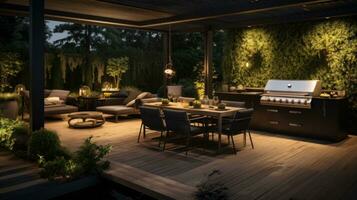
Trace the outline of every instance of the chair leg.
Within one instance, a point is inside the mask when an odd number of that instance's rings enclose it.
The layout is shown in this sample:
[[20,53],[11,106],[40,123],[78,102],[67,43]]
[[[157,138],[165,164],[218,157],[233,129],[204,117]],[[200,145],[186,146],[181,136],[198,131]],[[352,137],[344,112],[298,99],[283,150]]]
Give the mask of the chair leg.
[[243,142],[245,148],[246,146],[246,131],[244,131],[243,138]]
[[230,144],[230,137],[231,136],[227,135],[228,139],[228,144]]
[[164,152],[166,144],[169,132],[170,131],[166,131],[166,135],[164,141],[162,152],[163,150]]
[[144,124],[143,129],[143,137],[145,140],[146,136],[146,128]]
[[118,115],[115,115],[115,121],[117,124],[118,120]]
[[233,148],[235,154],[237,154],[234,141],[233,136],[232,134],[231,137]]
[[252,139],[250,131],[248,129],[248,132],[250,140],[252,147],[252,149],[254,149],[254,145]]
[[163,131],[161,131],[161,133],[158,146],[160,147],[161,146],[161,142],[163,135]]
[[142,130],[143,124],[143,122],[140,126],[140,128],[138,136],[137,143],[139,143]]

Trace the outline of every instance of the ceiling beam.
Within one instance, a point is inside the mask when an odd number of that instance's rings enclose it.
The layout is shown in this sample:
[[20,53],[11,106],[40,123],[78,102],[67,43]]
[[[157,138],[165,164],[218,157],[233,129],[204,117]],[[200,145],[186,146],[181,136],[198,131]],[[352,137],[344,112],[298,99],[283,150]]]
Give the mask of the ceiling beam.
[[190,17],[186,16],[176,16],[168,18],[155,20],[151,20],[145,21],[142,27],[153,27],[157,26],[170,25],[184,23],[201,21],[226,17],[236,16],[240,15],[258,13],[276,10],[283,9],[285,9],[297,7],[307,6],[319,3],[324,3],[333,2],[333,0],[311,0],[309,1],[301,1],[297,2],[295,1],[292,3],[288,1],[280,1],[277,5],[276,1],[268,7],[260,7],[252,9],[234,11],[232,12],[217,14],[202,16],[194,16]]
[[[249,9],[205,16],[192,17],[186,16],[178,16],[156,20],[149,20],[142,22],[138,22],[127,20],[123,20],[111,18],[67,12],[45,9],[45,15],[46,19],[58,20],[72,22],[116,27],[130,29],[135,29],[151,31],[167,31],[169,24],[176,24],[177,27],[185,26],[185,22],[191,24],[198,28],[202,26],[203,30],[206,23],[210,24],[210,20],[220,20],[224,22],[224,18],[242,15],[249,15],[257,13],[263,13],[271,11],[276,11],[280,9],[301,8],[312,6],[318,4],[322,4],[336,2],[331,0],[306,0],[304,1],[288,0],[282,1],[268,1],[272,3],[264,3],[252,9]],[[28,15],[29,10],[28,6],[24,6],[12,4],[0,3],[0,11],[6,14],[11,13],[23,15]],[[270,23],[266,18],[260,20],[264,22],[258,24]],[[220,26],[213,25],[213,28],[219,27],[220,28],[226,27],[226,25]],[[309,12],[303,12],[303,14],[310,15]],[[182,30],[182,28],[178,28],[178,30]],[[351,4],[347,4],[348,7]],[[305,16],[304,20],[307,20]],[[320,12],[325,12],[325,10]]]

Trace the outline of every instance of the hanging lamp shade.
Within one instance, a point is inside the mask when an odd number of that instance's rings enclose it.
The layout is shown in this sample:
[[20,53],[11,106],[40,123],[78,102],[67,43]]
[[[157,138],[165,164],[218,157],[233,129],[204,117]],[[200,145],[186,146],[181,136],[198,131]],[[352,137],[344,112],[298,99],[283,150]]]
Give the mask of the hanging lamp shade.
[[174,72],[173,67],[171,56],[171,25],[169,25],[169,39],[168,37],[169,41],[168,43],[169,47],[169,51],[168,53],[169,61],[165,66],[164,74],[165,74],[168,79],[172,78],[175,74],[175,70]]

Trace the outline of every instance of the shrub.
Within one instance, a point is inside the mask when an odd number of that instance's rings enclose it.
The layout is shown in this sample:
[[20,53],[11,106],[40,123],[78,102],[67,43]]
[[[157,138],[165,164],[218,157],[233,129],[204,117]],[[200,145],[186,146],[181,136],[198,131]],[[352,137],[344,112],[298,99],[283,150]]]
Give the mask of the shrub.
[[220,171],[218,170],[213,170],[207,177],[207,178],[198,185],[196,186],[198,190],[197,191],[194,195],[195,195],[195,199],[200,200],[224,200],[228,199],[228,197],[227,192],[228,188],[224,186],[224,184],[214,180],[214,176],[220,175]]
[[[16,144],[17,136],[22,135],[28,134],[28,130],[29,129],[25,130],[27,127],[23,122],[6,118],[1,118],[0,116],[0,147],[2,147],[9,150],[15,150],[14,147],[15,142]],[[15,130],[15,135],[14,133]]]
[[85,140],[83,145],[80,146],[79,150],[75,153],[75,157],[74,159],[81,167],[81,172],[79,173],[86,174],[98,174],[103,173],[101,172],[109,167],[109,161],[105,160],[105,161],[102,160],[106,154],[107,155],[111,150],[111,146],[109,145],[104,146],[102,145],[98,145],[95,143],[91,142],[92,137],[90,137]]
[[70,180],[74,178],[78,169],[77,165],[74,161],[70,159],[66,159],[65,157],[56,157],[56,159],[51,161],[46,161],[43,156],[40,156],[39,163],[43,170],[40,171],[40,176],[44,178],[48,178],[49,180],[53,180],[57,178],[61,178],[65,180]]
[[85,140],[83,145],[81,145],[78,151],[74,154],[73,158],[61,156],[56,157],[54,160],[47,160],[42,156],[40,157],[39,164],[43,168],[40,173],[41,177],[51,179],[49,180],[58,179],[71,180],[86,175],[94,174],[95,175],[99,174],[109,167],[109,161],[105,160],[103,161],[104,156],[108,154],[111,150],[111,146],[107,145],[106,146],[98,145],[91,141],[92,137],[90,137]]
[[29,145],[28,149],[30,158],[33,159],[38,159],[38,156],[43,156],[43,158],[47,160],[51,160],[55,158],[57,155],[62,153],[62,149],[59,138],[56,132],[50,131],[45,129],[41,129],[41,130],[33,132],[29,141]]
[[14,140],[13,149],[16,151],[27,151],[28,143],[30,136],[29,129],[28,125],[23,123],[18,123],[13,129],[12,136],[10,137]]
[[0,102],[6,101],[19,100],[19,95],[16,93],[0,93]]

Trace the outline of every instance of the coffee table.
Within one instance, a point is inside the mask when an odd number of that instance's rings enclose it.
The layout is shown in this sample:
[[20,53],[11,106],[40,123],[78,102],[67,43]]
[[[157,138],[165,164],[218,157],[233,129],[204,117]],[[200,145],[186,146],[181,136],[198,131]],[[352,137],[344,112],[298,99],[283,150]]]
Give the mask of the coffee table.
[[105,122],[105,118],[104,118],[102,113],[100,112],[76,112],[68,115],[69,118],[68,123],[69,127],[72,128],[78,128],[76,129],[83,128],[94,128],[102,126]]

